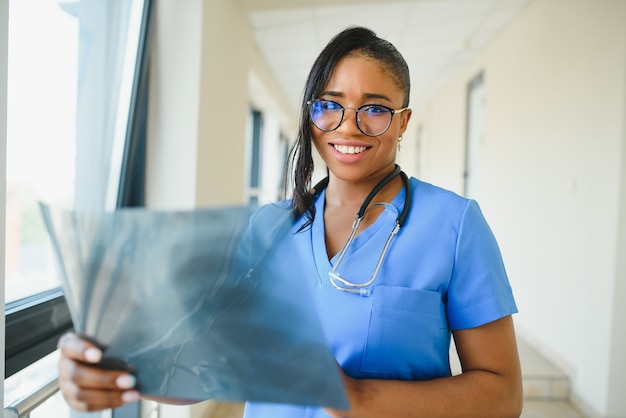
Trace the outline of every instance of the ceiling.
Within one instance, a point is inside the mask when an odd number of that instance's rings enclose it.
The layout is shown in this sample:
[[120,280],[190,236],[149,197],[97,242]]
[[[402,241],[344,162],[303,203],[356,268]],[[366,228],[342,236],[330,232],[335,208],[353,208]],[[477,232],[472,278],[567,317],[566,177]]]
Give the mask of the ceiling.
[[239,0],[240,7],[244,9],[250,21],[257,46],[294,109],[298,109],[306,78],[315,58],[333,35],[350,25],[366,26],[374,30],[379,36],[392,42],[404,56],[410,66],[412,89],[411,106],[416,110],[450,77],[464,66],[510,23],[532,0],[415,0],[411,1],[297,0]]

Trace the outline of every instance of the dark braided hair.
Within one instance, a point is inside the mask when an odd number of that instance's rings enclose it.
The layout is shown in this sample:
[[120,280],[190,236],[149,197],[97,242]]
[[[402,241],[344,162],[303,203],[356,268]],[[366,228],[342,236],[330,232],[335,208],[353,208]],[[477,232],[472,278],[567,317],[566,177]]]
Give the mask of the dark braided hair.
[[408,65],[402,56],[391,43],[378,37],[372,30],[362,27],[350,27],[336,35],[321,52],[314,63],[308,76],[301,105],[299,127],[296,140],[291,148],[286,169],[283,194],[287,197],[288,178],[291,177],[293,187],[291,205],[293,216],[297,219],[302,216],[306,216],[306,221],[301,230],[305,229],[312,224],[315,216],[315,203],[316,193],[311,193],[311,181],[314,168],[312,153],[312,142],[311,121],[307,101],[315,98],[319,95],[331,76],[337,63],[342,59],[349,56],[363,56],[377,60],[389,73],[397,85],[404,92],[404,99],[402,107],[407,107],[410,93],[410,81]]

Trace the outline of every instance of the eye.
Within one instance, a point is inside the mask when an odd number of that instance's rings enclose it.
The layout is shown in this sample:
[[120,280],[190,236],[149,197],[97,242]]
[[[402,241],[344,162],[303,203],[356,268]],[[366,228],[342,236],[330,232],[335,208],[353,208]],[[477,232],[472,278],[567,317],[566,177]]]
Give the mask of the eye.
[[333,111],[336,110],[341,110],[342,106],[341,105],[337,103],[332,101],[322,100],[320,103],[323,110]]
[[370,116],[380,116],[389,113],[389,111],[386,107],[378,105],[367,105],[362,108],[363,112]]

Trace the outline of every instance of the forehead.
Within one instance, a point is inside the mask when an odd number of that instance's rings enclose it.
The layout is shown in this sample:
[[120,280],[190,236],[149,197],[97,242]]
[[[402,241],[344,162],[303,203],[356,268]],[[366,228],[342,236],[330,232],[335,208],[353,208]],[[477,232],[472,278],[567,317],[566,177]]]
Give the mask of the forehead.
[[331,76],[328,80],[323,89],[323,93],[331,92],[334,94],[338,93],[343,96],[367,97],[368,95],[373,96],[384,96],[389,98],[391,102],[402,101],[403,93],[397,84],[393,75],[384,64],[377,60],[366,56],[357,55],[345,57],[338,61],[334,68]]

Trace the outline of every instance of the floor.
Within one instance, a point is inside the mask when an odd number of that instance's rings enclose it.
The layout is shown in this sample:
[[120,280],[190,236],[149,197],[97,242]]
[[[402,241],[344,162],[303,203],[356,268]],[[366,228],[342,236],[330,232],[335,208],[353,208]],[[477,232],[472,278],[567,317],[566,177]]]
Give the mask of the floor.
[[523,411],[521,417],[524,418],[583,418],[584,416],[575,409],[569,402],[565,401],[537,400],[525,400]]

